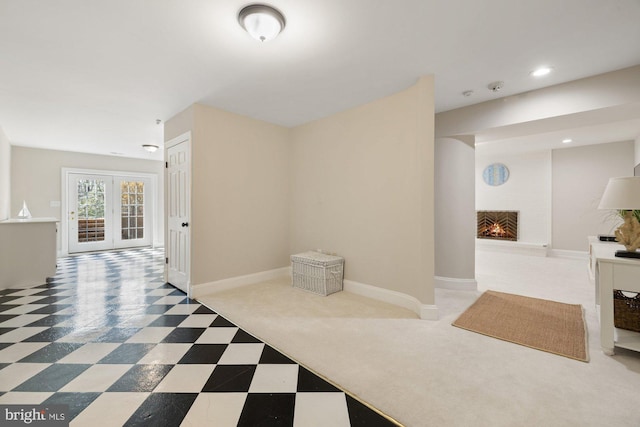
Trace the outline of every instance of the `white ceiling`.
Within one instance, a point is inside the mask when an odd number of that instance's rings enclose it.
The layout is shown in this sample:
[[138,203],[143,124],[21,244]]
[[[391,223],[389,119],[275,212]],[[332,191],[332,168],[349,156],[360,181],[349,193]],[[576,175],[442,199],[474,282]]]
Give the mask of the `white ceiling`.
[[[640,64],[640,0],[541,0],[531,1],[491,0],[267,0],[285,14],[288,23],[281,36],[263,45],[249,37],[237,23],[237,13],[248,0],[0,0],[0,125],[13,145],[160,159],[163,155],[143,152],[141,144],[163,144],[162,126],[155,119],[167,120],[196,101],[285,126],[295,126],[396,92],[413,84],[420,75],[435,74],[436,108],[438,112]],[[542,64],[554,66],[553,74],[536,80],[528,72]],[[496,94],[485,87],[494,80],[504,80],[504,89]],[[461,96],[466,89],[475,91],[472,97]]]

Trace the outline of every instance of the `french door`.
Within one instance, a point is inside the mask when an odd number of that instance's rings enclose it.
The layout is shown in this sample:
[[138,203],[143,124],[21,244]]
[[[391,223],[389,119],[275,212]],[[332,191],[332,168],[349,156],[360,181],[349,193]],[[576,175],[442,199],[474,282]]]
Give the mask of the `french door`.
[[151,244],[151,198],[150,179],[146,177],[93,174],[69,173],[67,181],[68,221],[68,253],[73,253],[131,247],[146,246]]

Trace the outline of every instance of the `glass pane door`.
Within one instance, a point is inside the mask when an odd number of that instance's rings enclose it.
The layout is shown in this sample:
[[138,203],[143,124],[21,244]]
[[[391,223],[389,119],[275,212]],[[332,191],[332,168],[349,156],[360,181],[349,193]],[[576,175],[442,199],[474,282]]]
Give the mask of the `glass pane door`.
[[150,216],[148,211],[149,201],[147,196],[148,190],[147,180],[139,178],[116,177],[115,180],[119,190],[119,209],[117,209],[116,216],[119,220],[117,236],[115,240],[115,247],[123,247],[142,246],[150,244],[150,232],[147,218]]
[[109,200],[111,196],[112,181],[110,177],[91,175],[80,175],[72,174],[69,183],[70,206],[69,219],[69,253],[110,249],[112,244],[111,230],[109,225],[112,220]]

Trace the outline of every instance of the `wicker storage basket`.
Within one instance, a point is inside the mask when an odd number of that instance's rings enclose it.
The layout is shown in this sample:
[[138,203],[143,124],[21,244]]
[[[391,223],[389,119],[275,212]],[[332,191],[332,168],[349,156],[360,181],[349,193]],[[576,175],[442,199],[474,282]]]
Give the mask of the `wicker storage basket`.
[[614,290],[614,324],[616,328],[619,328],[633,331],[640,332],[640,293],[638,293],[633,297],[626,296],[619,290]]
[[291,255],[292,271],[292,286],[325,296],[342,290],[343,284],[344,259],[341,257],[329,255],[313,251]]

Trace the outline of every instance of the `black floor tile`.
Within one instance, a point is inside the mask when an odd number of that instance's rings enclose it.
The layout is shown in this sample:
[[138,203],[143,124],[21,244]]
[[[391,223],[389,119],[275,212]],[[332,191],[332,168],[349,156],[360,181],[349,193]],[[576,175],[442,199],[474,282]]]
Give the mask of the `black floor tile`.
[[22,341],[25,342],[52,342],[57,340],[65,336],[74,330],[73,328],[51,327]]
[[30,314],[52,314],[67,309],[73,305],[67,304],[54,304],[56,305],[51,305],[45,306],[31,312]]
[[123,343],[137,333],[141,328],[120,328],[114,327],[106,333],[99,337],[95,339],[95,342],[114,343]]
[[98,362],[100,364],[135,364],[151,350],[156,344],[150,344],[126,343],[121,345]]
[[224,318],[222,316],[218,315],[214,320],[210,326],[211,327],[237,327],[237,326]]
[[202,334],[205,330],[205,328],[176,328],[161,341],[164,343],[194,343]]
[[25,325],[29,327],[50,326],[54,326],[69,319],[74,317],[71,315],[50,315],[27,325]]
[[389,420],[348,395],[346,395],[347,405],[350,421],[352,427],[397,427],[397,424]]
[[15,343],[0,343],[0,350],[4,350],[3,349],[8,347],[14,344]]
[[152,392],[172,368],[175,365],[144,364],[146,365],[135,365],[114,383],[110,388],[105,391],[109,392]]
[[0,304],[0,312],[8,311],[9,310],[20,306],[18,305]]
[[4,315],[0,314],[0,324],[6,321],[16,317],[20,315]]
[[6,328],[0,328],[0,335],[3,335],[16,329],[18,328],[8,328],[4,327]]
[[48,296],[33,302],[33,304],[52,304],[63,303],[66,301],[65,300],[69,302],[73,301],[73,298],[69,296]]
[[145,313],[148,314],[163,314],[167,311],[173,307],[173,305],[164,305],[158,304],[160,305],[151,305],[146,307],[145,309]]
[[237,427],[253,427],[257,426],[272,427],[289,427],[293,426],[294,411],[295,405],[295,393],[254,394],[250,393],[247,397]]
[[179,426],[193,404],[198,395],[197,393],[152,393],[142,404],[123,426],[127,427],[142,426],[146,427],[149,426]]
[[248,392],[254,374],[256,369],[256,365],[217,365],[202,390],[202,392]]
[[298,373],[298,377],[297,392],[338,392],[341,391],[328,382],[317,375],[313,373],[300,365]]
[[36,392],[53,392],[57,391],[83,372],[93,365],[85,364],[53,364],[21,384],[13,390],[15,391]]
[[85,344],[82,343],[53,342],[18,361],[20,363],[54,363],[76,350]]
[[263,342],[248,333],[241,329],[238,329],[238,330],[235,335],[231,342],[234,343],[261,343]]
[[181,364],[217,364],[222,355],[227,348],[227,344],[193,344],[178,363]]
[[173,327],[177,326],[185,320],[185,319],[189,317],[188,315],[162,315],[147,326],[154,327]]
[[279,352],[270,346],[265,344],[261,357],[259,361],[260,364],[295,364],[295,362],[283,354]]
[[[42,403],[42,405],[69,405],[69,412],[65,416],[65,421],[71,421],[81,412],[93,402],[102,393],[75,393],[62,392],[58,393],[55,393]],[[105,414],[105,418],[108,419],[108,414]]]
[[[0,304],[6,304],[13,300],[20,299],[18,298],[23,298],[23,296],[3,296],[1,297],[0,298]],[[12,291],[19,291],[19,289],[15,289]]]
[[203,305],[201,306],[192,313],[194,314],[216,314],[214,311]]

